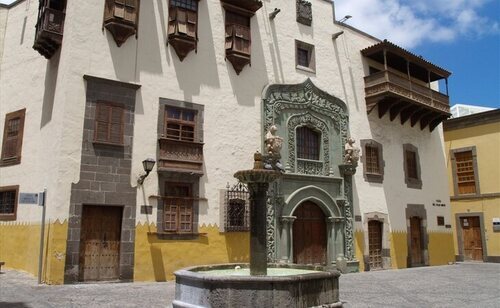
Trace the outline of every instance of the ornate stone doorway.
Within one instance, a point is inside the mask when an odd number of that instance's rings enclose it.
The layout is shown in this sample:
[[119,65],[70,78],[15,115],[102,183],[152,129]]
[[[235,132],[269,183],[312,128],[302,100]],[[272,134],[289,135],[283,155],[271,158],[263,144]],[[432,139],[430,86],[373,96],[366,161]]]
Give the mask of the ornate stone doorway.
[[305,201],[294,211],[293,216],[297,217],[293,224],[293,261],[297,264],[326,264],[327,260],[327,237],[326,218],[321,208],[314,203],[309,201]]

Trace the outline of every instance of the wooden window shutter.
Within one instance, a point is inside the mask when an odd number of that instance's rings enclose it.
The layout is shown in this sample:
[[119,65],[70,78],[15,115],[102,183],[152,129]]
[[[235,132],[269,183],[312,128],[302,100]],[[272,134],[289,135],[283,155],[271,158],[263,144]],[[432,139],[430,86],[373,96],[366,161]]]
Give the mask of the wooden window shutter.
[[124,108],[119,106],[101,102],[96,105],[95,131],[94,138],[94,142],[100,142],[118,144],[123,144],[123,137],[124,115]]
[[183,34],[187,34],[187,14],[186,10],[179,8],[177,8],[177,18],[178,32]]
[[232,49],[233,47],[233,34],[234,26],[232,25],[226,25],[226,35],[225,48],[228,49]]
[[125,0],[115,0],[114,15],[115,17],[120,18],[124,18],[125,16]]
[[169,9],[169,17],[168,30],[168,34],[175,34],[176,32],[176,28],[177,12],[177,8],[172,6],[170,6]]
[[192,37],[195,38],[196,38],[197,23],[197,12],[191,11],[187,11],[187,34]]
[[7,114],[5,119],[3,139],[1,159],[2,159],[2,164],[14,164],[20,162],[22,147],[22,142],[24,129],[25,113],[25,109],[23,109],[18,111]]
[[130,22],[134,23],[136,22],[137,6],[136,1],[138,0],[125,0],[125,6],[124,15],[124,19]]

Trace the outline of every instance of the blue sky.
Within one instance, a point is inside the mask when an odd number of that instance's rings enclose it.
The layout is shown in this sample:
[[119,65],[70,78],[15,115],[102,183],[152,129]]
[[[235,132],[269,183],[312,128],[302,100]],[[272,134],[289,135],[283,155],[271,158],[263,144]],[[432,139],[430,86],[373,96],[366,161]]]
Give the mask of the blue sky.
[[[354,16],[346,22],[381,39],[387,39],[422,56],[428,60],[454,73],[449,79],[450,101],[452,105],[457,103],[500,108],[500,1],[495,0],[341,0],[336,0],[335,4],[337,20],[346,15]],[[0,0],[0,3],[9,3],[13,0]]]

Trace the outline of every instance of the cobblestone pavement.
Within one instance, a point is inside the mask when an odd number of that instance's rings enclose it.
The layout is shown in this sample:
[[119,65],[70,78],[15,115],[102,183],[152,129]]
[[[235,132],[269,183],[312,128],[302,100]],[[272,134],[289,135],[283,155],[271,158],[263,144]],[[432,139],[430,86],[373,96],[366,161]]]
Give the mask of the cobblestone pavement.
[[[340,279],[340,297],[346,307],[496,307],[500,308],[500,264],[486,263],[461,263],[454,265],[368,272],[342,275]],[[8,270],[0,274],[0,307],[157,307],[169,307],[174,295],[174,282],[148,283],[112,283],[65,285],[59,286],[37,285],[36,279],[26,273]]]

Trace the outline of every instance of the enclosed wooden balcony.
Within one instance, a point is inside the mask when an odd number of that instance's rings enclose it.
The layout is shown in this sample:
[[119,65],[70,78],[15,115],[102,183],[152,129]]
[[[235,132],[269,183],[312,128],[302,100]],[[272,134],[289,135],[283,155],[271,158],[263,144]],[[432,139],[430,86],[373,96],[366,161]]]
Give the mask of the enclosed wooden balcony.
[[[431,131],[444,120],[450,116],[450,109],[447,85],[447,79],[451,73],[389,42],[385,41],[360,51],[368,62],[370,74],[364,78],[365,82],[365,96],[368,114],[377,108],[379,119],[388,113],[391,122],[399,116],[401,124],[405,124],[409,120],[412,127],[419,123],[422,130],[429,127]],[[446,94],[437,91],[432,88],[432,83],[442,79],[446,80]]]
[[226,27],[226,37],[225,41],[226,57],[232,64],[237,74],[241,72],[244,66],[251,63],[251,31],[249,26],[240,25],[236,24],[227,24]]
[[159,147],[160,151],[158,167],[158,171],[162,172],[166,171],[188,173],[203,176],[203,143],[169,139],[165,138],[159,138]]
[[221,0],[222,3],[225,8],[231,7],[236,10],[240,9],[244,11],[248,11],[254,13],[261,8],[263,4],[262,1],[258,0]]
[[33,48],[46,58],[50,59],[58,49],[62,42],[65,18],[65,14],[63,10],[59,10],[47,7],[42,5],[39,10],[39,14],[36,26],[35,40],[34,43]]

